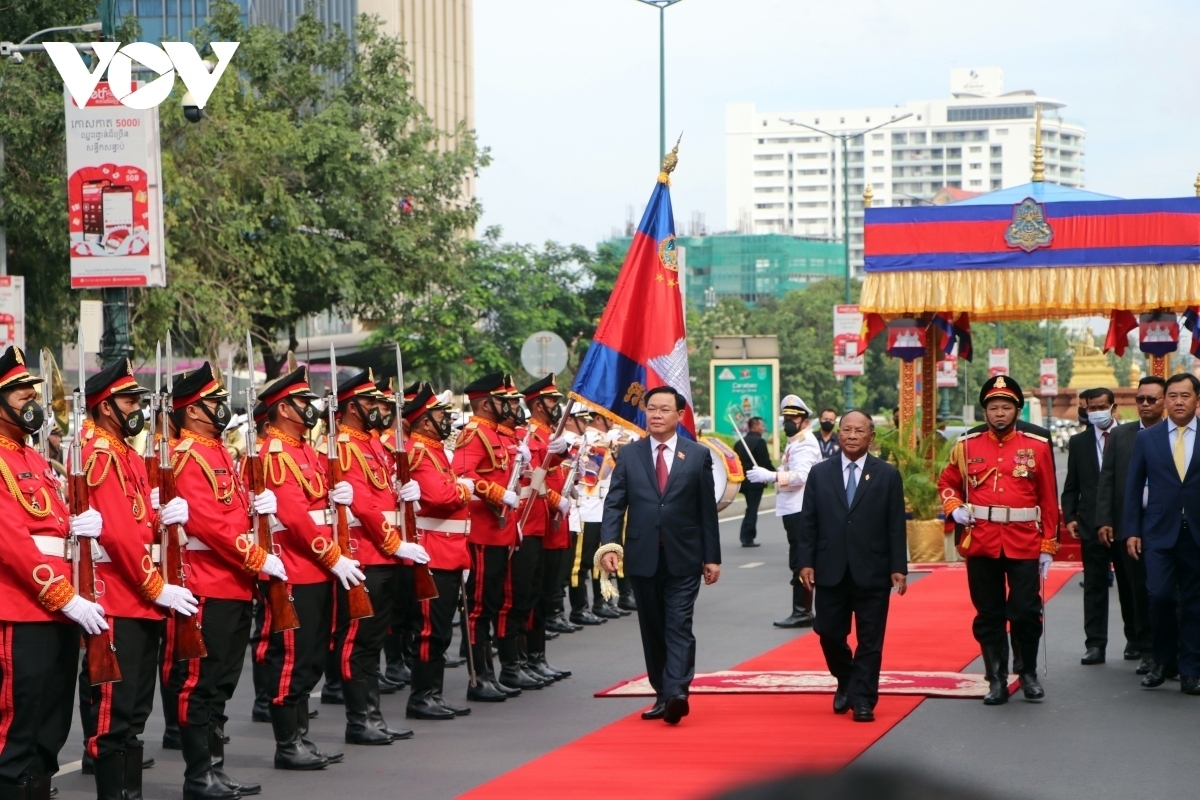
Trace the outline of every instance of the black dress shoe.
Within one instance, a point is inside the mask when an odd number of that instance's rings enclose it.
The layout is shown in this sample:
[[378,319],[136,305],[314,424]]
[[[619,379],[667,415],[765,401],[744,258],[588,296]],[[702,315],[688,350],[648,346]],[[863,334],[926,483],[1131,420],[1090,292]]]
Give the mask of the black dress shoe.
[[1142,657],[1142,654],[1140,650],[1132,645],[1127,645],[1124,650],[1123,659],[1127,661],[1135,661]]
[[1181,676],[1181,691],[1186,694],[1193,695],[1200,695],[1200,677],[1192,676]]
[[1161,686],[1166,680],[1163,667],[1155,662],[1140,682],[1143,688],[1155,688]]
[[466,657],[454,657],[447,655],[444,658],[446,668],[454,668],[462,666],[466,663]]
[[557,616],[551,618],[546,621],[545,625],[547,632],[564,633],[573,633],[582,628],[582,626],[578,626],[571,623],[561,616]]
[[570,622],[583,626],[591,626],[603,624],[608,621],[598,617],[589,610],[585,609],[581,611],[573,611],[570,616]]
[[744,548],[750,548],[761,547],[760,543],[752,541],[748,542],[742,542],[741,545]]
[[850,699],[847,690],[839,687],[834,695],[833,702],[833,712],[840,715],[846,713],[850,708]]
[[1039,700],[1044,699],[1045,694],[1044,690],[1038,681],[1035,673],[1024,673],[1019,676],[1020,683],[1026,700]]
[[637,610],[636,600],[631,595],[623,595],[618,600],[617,607],[628,612],[632,612]]
[[803,608],[794,608],[792,614],[783,620],[772,622],[773,626],[780,628],[795,628],[812,626],[814,619],[812,613]]
[[1177,679],[1179,676],[1179,672],[1176,664],[1173,662],[1164,667],[1163,674],[1166,679]]
[[625,608],[618,603],[611,603],[608,607],[612,610],[616,611],[619,616],[624,617],[630,616],[632,614],[632,610]]
[[663,719],[668,724],[675,725],[684,717],[688,715],[690,710],[687,695],[677,695],[668,699],[665,704]]
[[623,615],[606,603],[603,604],[594,605],[592,609],[592,614],[597,617],[603,619],[615,619],[619,618]]
[[1135,671],[1136,674],[1141,675],[1145,675],[1150,672],[1154,665],[1154,661],[1152,657],[1148,655],[1144,655]]
[[381,695],[396,693],[402,687],[387,680],[384,674],[380,674],[378,679],[379,683],[379,691]]
[[656,720],[664,718],[666,707],[666,701],[657,698],[654,705],[648,710],[642,712],[640,717],[644,720]]
[[1097,665],[1104,664],[1106,660],[1105,653],[1103,649],[1096,647],[1089,647],[1079,662],[1083,665]]
[[875,716],[872,708],[869,703],[863,702],[855,703],[853,715],[853,721],[858,722],[871,722],[875,721]]

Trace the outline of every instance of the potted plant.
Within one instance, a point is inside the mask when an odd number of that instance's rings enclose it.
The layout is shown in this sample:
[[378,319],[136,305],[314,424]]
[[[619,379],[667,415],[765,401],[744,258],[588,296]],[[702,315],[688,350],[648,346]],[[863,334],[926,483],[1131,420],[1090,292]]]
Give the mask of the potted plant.
[[899,431],[897,435],[887,437],[886,446],[881,446],[881,456],[895,465],[901,474],[905,496],[907,517],[906,525],[910,562],[941,562],[947,560],[947,546],[938,481],[948,463],[951,446],[938,432],[913,446],[909,446],[912,428],[918,423],[914,421]]

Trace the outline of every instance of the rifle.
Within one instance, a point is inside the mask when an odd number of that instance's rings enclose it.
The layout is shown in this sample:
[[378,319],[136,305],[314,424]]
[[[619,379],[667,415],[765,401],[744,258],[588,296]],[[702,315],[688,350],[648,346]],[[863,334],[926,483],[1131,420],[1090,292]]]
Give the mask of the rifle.
[[[518,524],[523,529],[530,515],[536,499],[540,494],[545,482],[546,474],[545,463],[550,457],[548,450],[540,464],[533,471],[530,483],[531,495],[524,508]],[[575,403],[574,399],[569,399],[566,404],[560,417],[555,430],[550,439],[551,440],[561,437],[570,413]],[[553,509],[553,513],[557,514],[557,509]],[[531,424],[530,431],[532,428],[532,419]]]
[[[327,469],[328,491],[344,479],[344,471],[342,467],[338,443],[339,438],[336,417],[338,408],[337,389],[337,371],[336,358],[333,344],[330,344],[330,366],[331,374],[327,397]],[[354,620],[373,616],[374,612],[365,583],[358,583],[347,590],[347,603],[349,619]],[[336,503],[329,497],[329,509],[333,516],[336,539],[340,549],[347,557],[351,557],[353,549],[349,533],[347,511],[346,507]]]
[[[166,393],[158,394],[161,389],[159,374],[161,363],[156,363],[156,387],[157,403],[152,399],[152,406],[160,416],[161,438],[157,441],[158,459],[154,484],[159,490],[160,509],[177,496],[174,471],[171,463],[169,415],[171,411],[171,395],[173,388],[171,338],[168,330],[166,349]],[[164,525],[159,522],[163,579],[169,584],[186,587],[186,579],[183,557],[183,547],[187,537],[180,525]],[[172,611],[173,619],[175,658],[180,661],[207,657],[207,651],[203,640],[199,613],[184,618]],[[153,422],[149,442],[154,443]]]
[[[253,417],[257,399],[254,384],[254,360],[251,336],[248,330],[246,337],[246,350],[249,378],[246,390],[247,423],[246,442],[246,462],[251,491],[256,496],[265,490],[265,475],[263,462],[258,450],[255,425]],[[299,628],[299,622],[288,584],[272,575],[268,580],[265,600],[269,609],[272,634]],[[256,532],[257,545],[268,553],[278,555],[273,539],[269,516],[257,514],[251,501],[250,508],[251,530]]]
[[[78,343],[79,364],[78,369],[78,387],[72,397],[72,412],[75,434],[69,448],[69,482],[68,499],[70,515],[76,516],[89,510],[88,485],[83,467],[82,440],[86,404],[85,389],[85,356],[83,334],[81,328]],[[122,681],[122,677],[116,655],[112,628],[96,634],[84,634],[89,682],[93,685]],[[94,603],[98,598],[94,566],[93,542],[89,539],[82,541],[76,536],[71,536],[69,543],[74,583],[77,593]]]
[[[524,465],[520,463],[520,452],[514,455],[512,469],[506,488],[508,492],[516,492],[523,470]],[[504,503],[499,509],[493,509],[498,517],[501,529],[505,526],[512,508]],[[527,448],[532,433],[532,425],[527,424],[525,436],[521,441]]]
[[[577,451],[565,481],[562,493],[563,497],[568,497],[573,491],[578,480],[582,468],[589,456],[590,445],[585,434],[581,434]],[[556,508],[552,513],[551,523],[556,533],[563,517]]]
[[[405,440],[403,428],[403,389],[404,385],[402,355],[398,342],[395,344],[398,378],[398,385],[393,392],[393,403],[395,407],[393,417],[394,433],[396,444],[395,461],[397,486],[403,485],[411,481],[409,460],[405,448]],[[434,599],[439,596],[438,589],[427,564],[413,563],[413,570],[416,599],[422,601]],[[417,529],[415,510],[412,503],[401,500],[397,497],[400,513],[398,519],[402,542],[411,542],[410,536],[415,537]]]

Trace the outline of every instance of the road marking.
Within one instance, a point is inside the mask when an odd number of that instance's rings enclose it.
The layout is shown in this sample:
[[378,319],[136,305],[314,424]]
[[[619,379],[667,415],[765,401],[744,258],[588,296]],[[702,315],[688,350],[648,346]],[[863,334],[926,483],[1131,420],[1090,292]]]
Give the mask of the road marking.
[[82,760],[78,760],[61,766],[57,774],[58,775],[62,775],[80,771],[82,767]]
[[740,568],[753,568],[761,566],[765,564],[765,562],[749,562],[738,567]]

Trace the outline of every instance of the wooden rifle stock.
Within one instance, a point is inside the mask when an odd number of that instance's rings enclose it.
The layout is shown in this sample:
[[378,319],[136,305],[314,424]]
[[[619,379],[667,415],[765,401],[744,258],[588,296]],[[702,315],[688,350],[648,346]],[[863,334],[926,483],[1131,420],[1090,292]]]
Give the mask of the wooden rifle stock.
[[[271,621],[271,634],[299,628],[300,624],[287,583],[273,576],[268,578],[267,595],[265,599],[268,605]],[[247,453],[247,462],[252,492],[256,496],[265,491],[265,478],[264,467],[261,457],[256,453]],[[257,545],[271,555],[275,552],[269,516],[252,514],[255,522]]]
[[[349,619],[354,620],[373,616],[374,611],[364,583],[349,587],[347,593],[347,603]],[[341,465],[337,430],[335,426],[327,435],[328,476],[329,490],[344,479],[344,472]],[[346,507],[329,501],[335,515],[334,523],[337,542],[342,553],[348,558],[352,557],[352,553]]]
[[[413,563],[413,570],[416,600],[423,601],[434,599],[440,596],[428,564]],[[414,504],[397,499],[402,518],[401,539],[406,542],[411,541],[410,537],[415,538],[417,527]],[[397,449],[395,455],[397,482],[401,487],[411,480],[408,454],[403,450],[403,441],[397,441]]]
[[[122,677],[116,655],[112,629],[95,634],[84,634],[89,682],[93,685],[122,681]],[[91,539],[78,540],[76,567],[77,571],[76,590],[84,599],[96,602],[95,573]],[[87,479],[84,473],[69,475],[69,509],[72,516],[86,512],[89,508]]]
[[[207,652],[203,639],[199,612],[189,617],[172,612],[175,654],[176,660],[188,660],[207,657]],[[179,525],[164,525],[160,523],[161,539],[161,556],[165,582],[182,587],[187,586],[183,560],[182,532]],[[176,490],[173,469],[168,465],[164,469],[160,463],[157,473],[160,509],[176,497]]]

